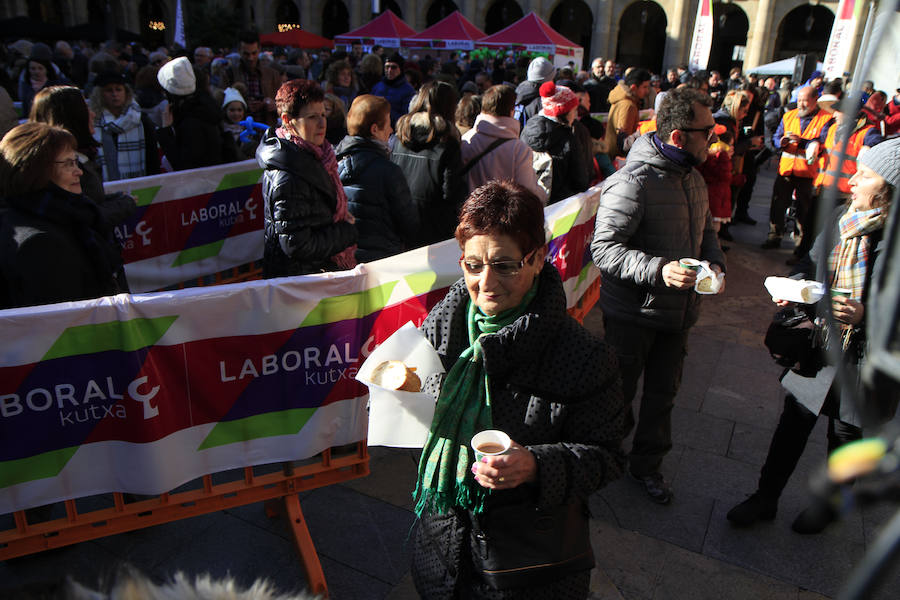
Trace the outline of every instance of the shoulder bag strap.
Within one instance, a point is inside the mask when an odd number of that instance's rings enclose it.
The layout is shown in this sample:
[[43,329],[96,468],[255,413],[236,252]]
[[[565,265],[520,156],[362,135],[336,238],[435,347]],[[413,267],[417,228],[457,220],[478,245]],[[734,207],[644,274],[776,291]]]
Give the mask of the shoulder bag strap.
[[499,138],[493,142],[483,151],[472,159],[463,167],[459,173],[460,176],[464,176],[486,155],[504,143],[514,138]]

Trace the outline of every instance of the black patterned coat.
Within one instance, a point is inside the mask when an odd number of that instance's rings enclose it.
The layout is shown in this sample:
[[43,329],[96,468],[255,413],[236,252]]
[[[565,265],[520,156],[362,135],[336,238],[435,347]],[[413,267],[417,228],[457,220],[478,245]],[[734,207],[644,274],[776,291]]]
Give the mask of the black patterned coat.
[[[482,337],[484,363],[491,385],[493,427],[507,432],[511,438],[531,451],[537,460],[537,482],[492,494],[488,504],[512,501],[527,494],[542,506],[560,505],[575,496],[584,498],[622,475],[625,460],[621,448],[624,415],[621,385],[615,353],[566,314],[565,294],[557,269],[548,262],[541,271],[537,295],[520,318],[497,333]],[[446,515],[427,515],[419,521],[413,558],[413,574],[417,589],[423,598],[585,598],[588,592],[589,571],[578,572],[544,586],[503,591],[491,590],[472,577],[469,544],[470,523],[465,512]],[[433,308],[421,328],[435,348],[448,372],[468,343],[465,321],[469,295],[462,279],[454,284],[445,298]],[[426,382],[426,390],[437,396],[441,381],[434,377]]]

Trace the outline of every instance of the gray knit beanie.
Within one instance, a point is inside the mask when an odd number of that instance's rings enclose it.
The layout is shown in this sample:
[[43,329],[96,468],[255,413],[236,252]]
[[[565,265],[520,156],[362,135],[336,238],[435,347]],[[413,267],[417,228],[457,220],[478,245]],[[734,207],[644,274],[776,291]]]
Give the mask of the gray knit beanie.
[[527,71],[527,80],[536,83],[542,83],[551,79],[555,69],[552,63],[544,57],[536,57],[529,65]]
[[892,185],[895,189],[900,187],[900,138],[894,138],[880,143],[872,147],[860,156],[859,161],[874,171],[886,180],[888,184]]

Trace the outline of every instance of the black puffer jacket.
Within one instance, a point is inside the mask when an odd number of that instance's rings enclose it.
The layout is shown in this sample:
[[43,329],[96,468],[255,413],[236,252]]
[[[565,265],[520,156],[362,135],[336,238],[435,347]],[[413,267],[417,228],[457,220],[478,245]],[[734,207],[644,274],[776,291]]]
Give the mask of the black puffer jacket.
[[110,227],[103,219],[97,206],[85,196],[68,192],[50,183],[47,189],[0,203],[0,309],[88,299],[128,292],[120,254],[120,247],[112,236]]
[[399,166],[406,178],[421,225],[419,234],[413,243],[413,247],[431,244],[451,238],[457,224],[458,211],[468,194],[467,178],[458,175],[461,168],[461,148],[458,140],[451,137],[445,142],[438,141],[438,135],[428,142],[430,130],[425,112],[405,116],[423,124],[411,126],[412,138],[407,146],[398,139],[391,155],[391,161]]
[[[537,482],[490,494],[486,515],[494,504],[506,504],[526,495],[545,507],[563,504],[575,497],[584,498],[622,475],[625,460],[621,449],[624,409],[617,359],[611,349],[565,314],[566,298],[556,267],[547,263],[540,274],[537,294],[522,316],[499,332],[481,337],[485,369],[491,382],[492,424],[532,452],[538,461]],[[465,588],[456,596],[450,588],[455,584],[480,586],[479,581],[468,581],[471,568],[466,549],[470,528],[465,513],[442,515],[425,515],[420,522],[413,559],[413,576],[422,597],[435,598],[471,597]],[[468,344],[467,323],[468,292],[462,279],[452,286],[446,297],[433,308],[421,328],[448,372]],[[579,572],[558,581],[551,581],[530,592],[528,598],[569,598]],[[473,597],[520,598],[522,590],[510,590]],[[439,392],[439,378],[426,380],[426,391],[434,395]],[[443,563],[455,571],[455,578],[439,568]]]
[[520,137],[534,151],[548,153],[552,159],[552,186],[548,202],[550,204],[584,191],[588,188],[592,169],[585,161],[589,151],[585,152],[576,138],[573,128],[547,117],[541,113],[531,118],[526,124]]
[[420,222],[405,178],[400,168],[389,160],[387,147],[373,140],[356,136],[348,136],[339,145],[336,152],[339,163],[339,174],[348,198],[349,208],[355,219],[355,225],[359,236],[356,257],[359,262],[367,262],[397,254],[411,247],[418,233]]
[[160,128],[157,132],[158,142],[169,162],[176,171],[216,165],[240,160],[239,152],[230,133],[222,131],[220,110],[210,95],[199,92],[185,98],[177,98],[169,101],[174,103],[172,108],[174,120],[172,126]]
[[97,205],[104,220],[113,228],[132,216],[137,209],[135,199],[123,192],[117,192],[110,194],[105,193],[102,181],[102,170],[95,160],[90,160],[85,154],[79,154],[79,165],[82,171],[81,179],[82,193]]
[[334,222],[336,207],[336,193],[332,180],[321,163],[311,154],[289,141],[276,137],[274,129],[269,128],[257,150],[257,160],[264,170],[263,182],[265,247],[263,261],[264,277],[269,278],[304,274],[339,269],[330,258],[356,242],[357,234],[353,225],[345,221]]
[[666,287],[661,273],[665,263],[689,257],[716,263],[725,269],[725,262],[710,215],[706,182],[695,168],[682,165],[666,157],[652,140],[655,134],[649,133],[637,139],[627,157],[626,165],[603,182],[591,249],[593,260],[602,272],[601,303],[604,315],[654,329],[680,331],[691,327],[699,317],[700,296],[692,290],[678,290]]

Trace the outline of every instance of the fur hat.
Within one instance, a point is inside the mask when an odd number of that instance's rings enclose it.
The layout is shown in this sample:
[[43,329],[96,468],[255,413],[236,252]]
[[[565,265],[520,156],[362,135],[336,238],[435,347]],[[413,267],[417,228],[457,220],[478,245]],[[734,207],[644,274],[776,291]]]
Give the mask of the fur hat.
[[52,61],[52,51],[49,46],[41,42],[33,43],[28,60],[40,61],[48,63]]
[[192,94],[196,89],[196,78],[191,64],[187,57],[182,56],[166,63],[159,70],[157,76],[158,81],[163,88],[171,94],[178,96],[186,96]]
[[126,85],[126,80],[123,75],[115,71],[103,71],[96,76],[93,82],[95,87],[101,88],[109,84],[115,84]]
[[894,138],[880,143],[874,146],[859,156],[858,161],[874,171],[886,180],[886,182],[896,188],[900,187],[900,138]]
[[243,104],[245,111],[248,107],[242,95],[237,89],[232,87],[227,87],[224,92],[224,98],[222,108],[226,108],[230,103],[235,102],[239,102]]
[[543,114],[550,117],[558,117],[566,114],[577,107],[579,103],[578,97],[568,88],[564,86],[557,86],[553,81],[548,81],[541,85],[539,91],[543,109]]
[[529,65],[527,71],[527,79],[532,82],[539,83],[545,82],[551,78],[555,69],[550,61],[543,57],[536,57]]

